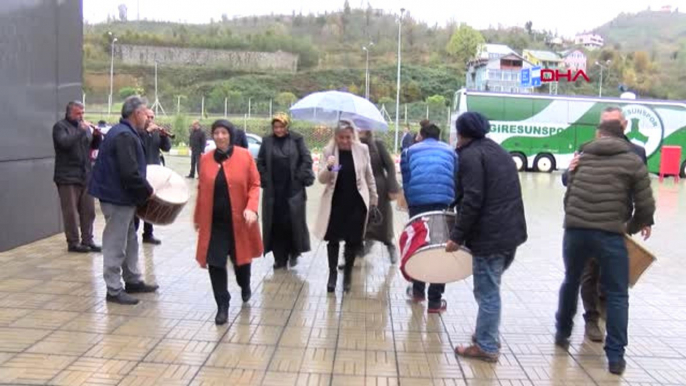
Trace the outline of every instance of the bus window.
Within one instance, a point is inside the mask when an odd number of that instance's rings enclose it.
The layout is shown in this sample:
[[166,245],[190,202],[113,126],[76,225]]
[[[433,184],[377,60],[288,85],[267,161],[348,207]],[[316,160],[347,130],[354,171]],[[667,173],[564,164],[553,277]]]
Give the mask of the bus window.
[[512,97],[510,98],[505,98],[504,105],[504,113],[508,121],[520,121],[530,119],[534,113],[532,100],[531,98],[517,97]]
[[568,122],[568,116],[569,102],[563,100],[543,99],[534,99],[532,104],[534,113],[533,112],[532,122],[543,123],[548,123],[552,121],[561,122]]
[[457,111],[459,108],[460,99],[461,93],[462,92],[458,91],[456,92],[455,92],[453,100],[453,111]]
[[506,120],[506,116],[504,113],[504,100],[507,98],[490,95],[468,95],[467,104],[467,110],[469,111],[478,112],[484,115],[487,119],[492,121],[494,120],[499,121]]

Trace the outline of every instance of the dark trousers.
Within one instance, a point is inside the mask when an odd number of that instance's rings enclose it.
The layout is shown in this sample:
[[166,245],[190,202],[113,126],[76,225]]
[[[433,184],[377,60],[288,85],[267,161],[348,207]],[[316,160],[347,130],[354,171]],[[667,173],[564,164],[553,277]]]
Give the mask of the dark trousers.
[[290,225],[284,224],[274,223],[272,227],[272,233],[271,238],[272,246],[272,250],[275,262],[285,264],[293,253],[293,244],[292,231]]
[[601,307],[600,300],[600,266],[596,258],[589,258],[582,275],[581,282],[581,295],[583,306],[585,311],[584,316],[585,321],[597,323],[600,317],[600,311]]
[[[217,267],[209,265],[208,269],[213,290],[214,297],[217,305],[228,305],[231,298],[228,288],[228,273],[226,267]],[[234,269],[236,280],[242,291],[246,291],[250,289],[251,264],[247,264],[240,266],[236,266],[234,263]]]
[[609,362],[616,362],[623,358],[628,339],[628,296],[629,274],[629,259],[623,235],[604,231],[583,229],[567,229],[564,234],[563,249],[563,258],[565,266],[565,278],[560,289],[558,310],[556,314],[556,326],[558,334],[568,338],[572,333],[574,315],[577,310],[580,281],[589,256],[596,256],[602,272],[601,281],[607,297],[607,337],[605,345],[605,351]]
[[[354,263],[355,257],[362,247],[362,243],[345,241],[344,250],[344,257],[345,261],[346,271],[350,271]],[[327,251],[329,263],[329,268],[331,272],[336,272],[338,260],[340,249],[340,241],[329,241],[327,244]]]
[[202,155],[200,150],[192,150],[191,157],[191,169],[189,175],[191,177],[195,177],[195,174],[197,170],[197,172],[199,177],[200,159]]
[[[152,238],[153,236],[153,224],[146,222],[144,222],[143,238]],[[138,231],[140,222],[140,220],[137,216],[134,221],[135,221],[135,227],[136,231]]]
[[[442,301],[442,295],[445,290],[445,284],[430,284],[428,291],[428,301],[429,299],[428,308],[440,308]],[[411,218],[423,213],[434,211],[448,210],[448,205],[440,204],[431,204],[429,205],[412,206],[408,208],[409,212],[409,217]],[[423,298],[425,295],[426,283],[415,280],[413,282],[413,295]]]
[[57,184],[58,194],[59,194],[65,234],[68,245],[76,245],[80,244],[89,245],[93,244],[93,225],[95,218],[95,209],[94,198],[87,193],[87,187],[73,184]]

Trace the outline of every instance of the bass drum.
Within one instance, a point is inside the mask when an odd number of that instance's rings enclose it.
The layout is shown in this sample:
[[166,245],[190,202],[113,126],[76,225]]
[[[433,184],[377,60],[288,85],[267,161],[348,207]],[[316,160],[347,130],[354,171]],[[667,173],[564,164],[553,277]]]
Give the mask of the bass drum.
[[432,211],[415,216],[409,220],[400,237],[401,264],[400,268],[403,275],[408,281],[416,280],[428,283],[447,283],[463,280],[472,275],[472,253],[466,248],[462,247],[457,251],[451,253],[444,251],[456,219],[456,213],[444,211]]

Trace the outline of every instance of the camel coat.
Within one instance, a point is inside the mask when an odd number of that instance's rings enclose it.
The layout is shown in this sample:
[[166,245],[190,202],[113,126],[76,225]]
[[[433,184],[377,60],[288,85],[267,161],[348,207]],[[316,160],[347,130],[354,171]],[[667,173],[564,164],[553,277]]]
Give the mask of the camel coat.
[[[251,263],[252,259],[261,256],[263,252],[263,247],[258,220],[248,227],[242,214],[246,208],[258,214],[260,187],[260,178],[253,158],[248,150],[234,145],[231,157],[224,161],[222,165],[229,188],[229,194],[231,202],[236,264],[239,266]],[[214,150],[202,156],[201,160],[198,185],[197,201],[195,207],[194,222],[198,228],[198,237],[196,259],[202,268],[206,268],[206,261],[211,235],[214,188],[216,177],[219,167],[214,158]]]
[[[336,164],[338,164],[339,154],[338,148],[334,144],[326,147],[323,151],[320,161],[318,178],[319,182],[325,185],[325,189],[322,195],[318,214],[313,234],[322,241],[326,235],[330,218],[332,201],[337,179],[337,173],[328,171],[326,164],[328,157],[332,155],[336,157]],[[370,158],[369,150],[367,145],[357,142],[353,142],[351,150],[355,166],[355,171],[357,179],[357,187],[364,202],[367,209],[367,217],[369,214],[369,210],[371,206],[376,206],[378,201],[377,191]],[[366,231],[366,225],[367,221],[365,221],[365,229],[359,229],[363,236]]]

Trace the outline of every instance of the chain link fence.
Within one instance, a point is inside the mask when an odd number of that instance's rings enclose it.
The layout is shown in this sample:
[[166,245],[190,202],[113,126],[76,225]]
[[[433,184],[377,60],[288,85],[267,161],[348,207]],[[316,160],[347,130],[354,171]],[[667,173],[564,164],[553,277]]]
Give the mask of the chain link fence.
[[[216,119],[227,119],[245,131],[262,137],[271,133],[270,117],[277,112],[287,112],[296,100],[287,101],[271,99],[264,99],[241,96],[219,98],[211,97],[188,98],[183,96],[171,97],[161,97],[157,100],[148,96],[148,104],[156,113],[156,121],[169,129],[175,134],[174,145],[180,148],[187,147],[191,124],[198,119],[203,128],[209,132],[209,128]],[[420,120],[429,119],[441,128],[443,139],[447,141],[450,116],[450,109],[446,106],[437,106],[422,102],[400,104],[399,127],[397,135],[397,151],[399,151],[404,128],[409,126],[412,133],[418,133]],[[109,110],[108,97],[100,95],[91,96],[84,94],[83,99],[86,106],[86,118],[94,123],[102,120],[112,125],[118,122],[123,98],[117,96]],[[332,137],[332,128],[294,119],[290,129],[301,134],[312,151],[318,151],[326,145]],[[396,132],[395,127],[396,115],[395,103],[376,104],[389,125],[389,130],[384,132],[375,132],[375,137],[383,141],[391,152],[396,152]]]

